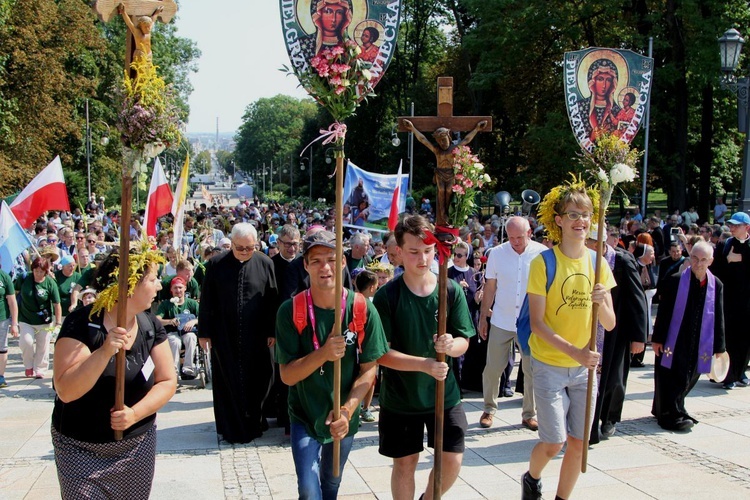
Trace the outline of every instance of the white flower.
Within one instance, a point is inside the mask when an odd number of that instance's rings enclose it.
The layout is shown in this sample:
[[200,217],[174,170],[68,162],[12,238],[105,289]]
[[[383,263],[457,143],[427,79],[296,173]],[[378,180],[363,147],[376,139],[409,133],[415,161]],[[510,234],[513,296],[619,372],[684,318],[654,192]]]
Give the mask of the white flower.
[[626,164],[620,163],[614,165],[610,171],[610,175],[611,181],[613,185],[619,184],[625,182],[631,182],[636,178],[636,173],[633,168]]
[[180,299],[178,298],[180,297],[172,297],[170,300],[171,303],[178,304]]
[[370,71],[367,69],[362,69],[361,72],[362,77],[365,81],[369,81],[372,79],[372,75]]
[[599,168],[599,170],[597,174],[598,179],[602,182],[606,183],[610,182],[606,172],[603,169]]
[[474,166],[475,169],[479,171],[483,171],[484,170],[484,166],[480,163],[475,163]]
[[484,182],[488,183],[492,181],[491,180],[490,175],[485,173],[483,176],[483,178]]

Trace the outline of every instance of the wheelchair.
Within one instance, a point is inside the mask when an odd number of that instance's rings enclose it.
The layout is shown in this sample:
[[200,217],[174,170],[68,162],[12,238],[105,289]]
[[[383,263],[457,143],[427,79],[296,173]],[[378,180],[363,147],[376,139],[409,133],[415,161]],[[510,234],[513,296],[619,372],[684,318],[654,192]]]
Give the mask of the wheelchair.
[[207,384],[211,382],[212,378],[210,345],[207,349],[203,349],[199,342],[196,351],[195,368],[196,366],[196,377],[198,378],[201,388],[206,388]]

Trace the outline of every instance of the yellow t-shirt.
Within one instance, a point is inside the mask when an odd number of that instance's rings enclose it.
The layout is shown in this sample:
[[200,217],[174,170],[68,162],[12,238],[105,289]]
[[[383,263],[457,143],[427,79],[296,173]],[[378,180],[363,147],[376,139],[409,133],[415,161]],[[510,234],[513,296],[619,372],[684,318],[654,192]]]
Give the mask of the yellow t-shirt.
[[[559,335],[577,347],[582,348],[589,343],[591,332],[591,310],[592,306],[591,295],[594,284],[594,272],[592,258],[588,251],[585,256],[579,259],[572,259],[564,255],[556,245],[554,249],[556,260],[556,273],[548,293],[546,289],[547,276],[543,258],[540,254],[531,262],[527,293],[546,296],[545,323]],[[572,358],[550,345],[532,332],[529,342],[532,357],[550,365],[562,367],[575,367],[580,365]],[[611,270],[604,259],[602,259],[601,272],[601,281],[608,290],[616,286]]]

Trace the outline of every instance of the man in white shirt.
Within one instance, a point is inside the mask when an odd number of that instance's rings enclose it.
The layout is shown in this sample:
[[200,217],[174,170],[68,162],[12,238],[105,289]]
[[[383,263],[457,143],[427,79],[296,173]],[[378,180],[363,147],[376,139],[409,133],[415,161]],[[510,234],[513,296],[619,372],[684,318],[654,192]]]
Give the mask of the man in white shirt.
[[716,201],[716,204],[713,211],[714,213],[714,224],[723,224],[725,221],[725,216],[727,212],[727,206],[723,202],[723,198],[719,196]]
[[[482,339],[487,340],[488,336],[487,318],[491,316],[486,364],[483,374],[484,411],[480,419],[480,426],[488,429],[492,424],[493,416],[497,409],[496,399],[498,395],[501,375],[507,365],[513,342],[517,341],[516,334],[516,320],[525,297],[531,261],[547,248],[543,245],[531,240],[531,230],[528,220],[522,217],[513,216],[506,221],[505,229],[509,240],[490,252],[486,266],[484,294],[482,302],[478,330]],[[533,381],[530,356],[522,355],[524,379],[524,389],[522,419],[522,424],[533,431],[538,429],[533,393]]]

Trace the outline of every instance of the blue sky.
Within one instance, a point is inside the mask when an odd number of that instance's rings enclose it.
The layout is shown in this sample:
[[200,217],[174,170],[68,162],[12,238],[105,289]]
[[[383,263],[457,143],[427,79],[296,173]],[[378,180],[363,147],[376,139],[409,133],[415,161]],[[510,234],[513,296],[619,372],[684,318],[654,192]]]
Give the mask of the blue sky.
[[178,35],[195,41],[203,54],[198,62],[199,72],[191,74],[190,79],[194,87],[189,103],[191,110],[188,126],[188,133],[215,132],[218,116],[220,133],[235,131],[241,123],[241,118],[247,105],[260,98],[283,94],[303,97],[307,94],[298,87],[296,78],[287,76],[277,69],[289,62],[282,38],[278,0],[222,0],[214,3],[203,0],[181,0],[177,21]]

